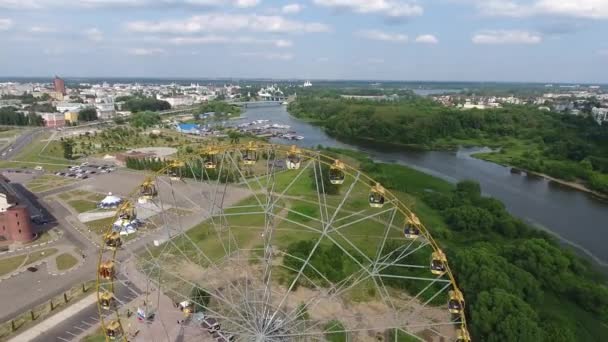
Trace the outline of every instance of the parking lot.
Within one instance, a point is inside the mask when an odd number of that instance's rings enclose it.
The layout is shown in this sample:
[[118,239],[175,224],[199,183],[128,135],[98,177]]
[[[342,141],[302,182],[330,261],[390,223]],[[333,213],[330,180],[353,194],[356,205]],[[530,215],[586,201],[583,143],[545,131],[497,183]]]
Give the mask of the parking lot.
[[69,167],[64,171],[60,171],[55,173],[56,176],[68,177],[78,179],[86,179],[90,177],[94,176],[98,174],[103,174],[110,173],[115,171],[115,166],[110,164],[103,164],[101,165],[84,163],[79,166],[73,166]]

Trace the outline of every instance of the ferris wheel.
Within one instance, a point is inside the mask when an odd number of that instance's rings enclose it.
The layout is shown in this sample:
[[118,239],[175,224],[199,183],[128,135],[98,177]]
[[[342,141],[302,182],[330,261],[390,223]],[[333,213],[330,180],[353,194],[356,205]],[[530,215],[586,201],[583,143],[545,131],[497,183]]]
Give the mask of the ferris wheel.
[[[130,189],[125,189],[125,200],[117,210],[114,223],[104,232],[97,273],[98,304],[103,331],[107,340],[130,341],[443,341],[470,342],[464,311],[465,300],[455,281],[446,256],[417,216],[403,204],[399,197],[351,165],[356,163],[296,147],[249,142],[243,145],[203,146],[200,151],[165,162],[155,162],[148,166],[154,173],[131,175]],[[128,300],[121,296],[125,291],[136,294]]]

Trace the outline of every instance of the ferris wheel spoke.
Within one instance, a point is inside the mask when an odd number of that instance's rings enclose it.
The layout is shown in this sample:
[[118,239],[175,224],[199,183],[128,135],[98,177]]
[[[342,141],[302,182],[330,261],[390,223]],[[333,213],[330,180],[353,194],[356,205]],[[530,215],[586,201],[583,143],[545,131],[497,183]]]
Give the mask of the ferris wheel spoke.
[[397,213],[397,208],[393,208],[392,212],[390,214],[390,218],[387,223],[385,227],[385,231],[383,237],[382,242],[378,248],[376,254],[375,260],[377,262],[382,254],[383,251],[387,240],[396,215]]
[[248,180],[248,179],[243,173],[240,168],[238,164],[231,155],[227,155],[230,161],[236,170],[237,170],[240,177],[254,197],[260,207],[264,207],[263,201],[258,197],[258,191],[254,190]]
[[263,298],[263,318],[267,315],[270,310],[270,305],[272,289],[272,266],[274,251],[273,253],[272,242],[275,225],[274,204],[273,195],[276,184],[274,173],[274,162],[272,163],[272,167],[270,167],[270,156],[267,160],[267,171],[266,194],[266,202],[264,218],[264,224],[265,224],[263,236],[264,240],[264,269],[262,279],[265,284]]
[[379,217],[395,209],[393,208],[389,208],[370,214],[366,216],[363,216],[353,221],[348,222],[338,226],[334,226],[330,231],[330,232],[339,231],[339,230],[353,225],[367,220],[371,220],[377,217]]
[[[209,216],[208,220],[210,221],[212,226],[223,249],[226,254],[230,253],[230,248],[232,237],[227,218],[225,217],[223,208],[225,196],[227,189],[228,182],[225,182],[224,189],[220,203],[217,205],[217,197],[221,175],[224,169],[224,162],[226,153],[223,153],[217,174],[217,179],[216,179],[212,198],[208,198],[209,203]],[[226,230],[228,235],[228,249],[227,249],[221,236],[221,232]],[[215,219],[215,211],[217,207],[219,214],[219,223],[217,223]],[[207,172],[207,178],[211,179],[210,175]],[[206,172],[204,167],[202,167],[203,173]],[[204,163],[200,164],[204,166]],[[223,228],[227,227],[227,229]]]
[[276,198],[273,204],[274,205],[275,205],[281,200],[285,197],[287,192],[292,189],[293,185],[297,182],[304,173],[305,171],[309,169],[311,165],[314,165],[314,163],[312,159],[308,161],[304,167],[300,168],[299,172],[297,174],[283,190]]
[[[321,235],[309,253],[307,258],[302,266],[289,286],[287,291],[279,303],[277,307],[270,320],[272,321],[284,303],[289,293],[293,288],[298,281],[304,270],[308,266],[313,255],[324,237],[328,237],[327,232],[333,221],[338,214],[340,210],[346,202],[356,183],[359,178],[360,174],[358,174],[355,181],[351,185],[346,194],[342,199],[339,205],[329,222],[325,223]],[[317,183],[317,190],[318,188],[318,180]],[[317,178],[315,175],[315,180]],[[320,219],[323,221],[323,218]]]
[[[191,301],[203,307],[207,311],[211,312],[218,317],[225,319],[230,322],[245,329],[244,326],[236,322],[232,318],[225,317],[217,312],[211,307],[204,303],[200,303],[186,295],[174,289],[167,287],[163,287],[160,282],[155,285],[160,289],[171,292],[185,300]],[[249,322],[245,317],[241,315],[239,308],[236,304],[229,301],[223,296],[218,294],[217,292],[222,293],[219,291],[204,291],[210,296],[222,304],[225,304],[230,310],[239,315],[243,322]],[[190,281],[185,279],[179,275],[175,273],[171,272],[164,268],[160,267],[159,271],[166,273],[173,278],[183,283],[192,287],[200,287],[199,285]],[[150,261],[144,260],[144,263],[148,263]]]
[[[321,223],[325,226],[325,222],[328,218],[326,205],[327,205],[325,198],[325,192],[323,184],[322,175],[319,175],[320,172],[316,169],[318,164],[320,168],[320,162],[316,163],[318,157],[313,160],[313,172],[315,184],[315,187],[319,209],[319,214]],[[324,232],[326,229],[324,227]]]

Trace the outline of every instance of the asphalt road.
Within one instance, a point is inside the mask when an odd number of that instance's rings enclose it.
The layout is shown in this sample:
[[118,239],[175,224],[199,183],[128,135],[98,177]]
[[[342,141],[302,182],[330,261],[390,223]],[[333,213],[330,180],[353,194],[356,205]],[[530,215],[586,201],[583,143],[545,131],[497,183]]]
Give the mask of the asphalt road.
[[[95,303],[87,307],[78,314],[63,321],[62,323],[47,331],[45,335],[31,341],[34,342],[45,342],[56,341],[58,342],[75,340],[76,337],[93,326],[99,324],[99,313],[97,304]],[[122,281],[114,283],[117,284],[115,294],[119,302],[125,303],[130,301],[140,295],[141,291],[134,284],[128,283],[128,287],[121,283],[127,281],[125,277],[117,276]]]
[[[8,160],[12,158],[18,154],[21,149],[22,149],[34,140],[36,136],[42,133],[44,129],[36,129],[32,130],[28,130],[18,137],[16,139],[13,143],[3,149],[0,149],[1,154],[2,153],[6,152],[6,155],[0,155],[0,160]],[[13,150],[9,151],[10,147]]]
[[48,274],[46,265],[39,267],[37,272],[25,272],[17,276],[4,281],[0,285],[2,289],[0,292],[0,303],[2,303],[2,310],[0,314],[0,322],[3,322],[17,315],[45,302],[52,297],[58,296],[70,289],[73,285],[93,279],[95,277],[96,261],[94,258],[88,258],[85,264],[80,267],[77,271],[70,272],[62,276],[52,276]]
[[97,249],[83,236],[63,219],[71,213],[57,202],[46,203],[40,200],[41,205],[55,217],[64,234],[64,238],[76,247],[82,250],[87,256],[83,265],[76,269],[62,276],[52,276],[48,274],[46,266],[42,267],[35,273],[26,272],[4,281],[0,285],[2,289],[0,293],[0,323],[14,316],[46,301],[66,291],[76,284],[93,279],[96,275],[97,259]]

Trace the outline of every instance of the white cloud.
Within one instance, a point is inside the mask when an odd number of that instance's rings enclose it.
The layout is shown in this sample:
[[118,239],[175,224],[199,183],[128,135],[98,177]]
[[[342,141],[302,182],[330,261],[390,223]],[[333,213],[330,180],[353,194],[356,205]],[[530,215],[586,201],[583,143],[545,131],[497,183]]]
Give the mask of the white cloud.
[[356,13],[367,14],[378,14],[393,18],[403,18],[423,15],[423,8],[419,5],[398,0],[312,0],[315,4],[320,6],[337,9],[348,10]]
[[166,51],[165,50],[160,48],[133,48],[127,50],[127,53],[131,55],[138,56],[150,56],[162,54]]
[[11,19],[5,18],[0,18],[0,31],[8,30],[9,29],[13,26],[13,22]]
[[515,30],[486,30],[473,35],[472,42],[476,44],[537,44],[542,42],[542,36],[537,33],[527,31]]
[[91,28],[84,31],[84,34],[86,38],[92,41],[98,42],[103,40],[103,32],[101,31],[97,28]]
[[60,7],[103,8],[134,7],[141,8],[155,6],[187,6],[206,7],[228,5],[240,8],[244,8],[253,7],[259,4],[262,0],[80,0],[76,1],[70,0],[0,0],[0,8],[13,9],[26,9],[33,10]]
[[368,39],[373,40],[404,43],[408,41],[408,36],[403,34],[389,33],[384,32],[379,30],[363,30],[356,33],[357,36]]
[[601,49],[597,51],[597,54],[601,56],[607,56],[608,58],[608,49]]
[[245,8],[254,7],[258,5],[261,1],[262,0],[235,0],[234,3],[235,6],[241,8]]
[[239,54],[240,56],[249,57],[261,58],[271,60],[281,60],[286,61],[294,59],[294,55],[290,53],[285,53],[263,52],[246,52],[244,53]]
[[146,40],[159,42],[160,41],[167,42],[176,45],[195,45],[218,44],[239,44],[262,45],[273,45],[282,48],[293,46],[293,42],[285,39],[264,39],[249,37],[239,37],[215,35],[206,35],[204,36],[180,36],[168,38],[164,37],[147,37]]
[[437,44],[440,42],[439,41],[436,37],[436,36],[429,34],[424,34],[416,37],[415,42],[419,43],[432,44]]
[[39,34],[49,33],[53,33],[57,32],[57,29],[51,27],[43,26],[31,26],[28,31],[31,33],[35,33],[36,34],[41,33]]
[[226,31],[231,32],[243,30],[262,32],[282,33],[289,32],[328,32],[330,29],[327,25],[315,22],[309,22],[311,23],[289,20],[279,16],[268,16],[252,14],[241,14],[211,13],[194,16],[181,20],[172,20],[152,22],[150,21],[141,21],[129,22],[126,26],[129,31],[144,33],[173,33],[177,34],[222,31]]
[[474,0],[479,11],[484,15],[497,16],[517,17],[538,16],[544,15],[547,16],[557,16],[592,19],[608,19],[608,1],[604,0],[534,0],[530,1],[512,0]]
[[279,40],[277,40],[273,41],[273,45],[274,43],[277,47],[281,47],[283,48],[288,47],[292,47],[293,46],[293,42],[289,40],[281,39]]
[[304,7],[301,5],[297,3],[291,3],[293,4],[284,5],[281,10],[284,14],[294,14],[298,13],[302,11]]

